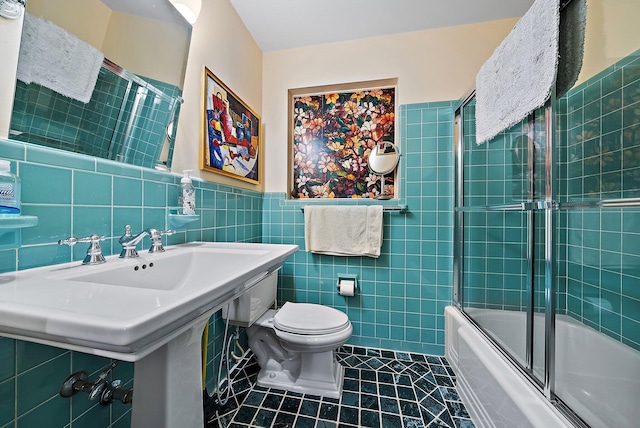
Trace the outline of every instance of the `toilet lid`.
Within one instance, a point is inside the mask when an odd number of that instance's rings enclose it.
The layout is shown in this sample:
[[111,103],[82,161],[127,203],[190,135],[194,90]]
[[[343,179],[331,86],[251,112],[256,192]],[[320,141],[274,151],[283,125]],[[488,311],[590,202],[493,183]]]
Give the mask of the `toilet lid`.
[[349,320],[346,314],[336,309],[318,304],[296,303],[286,302],[273,318],[273,326],[277,329],[287,332],[296,334],[315,335],[328,334],[341,331],[349,325]]

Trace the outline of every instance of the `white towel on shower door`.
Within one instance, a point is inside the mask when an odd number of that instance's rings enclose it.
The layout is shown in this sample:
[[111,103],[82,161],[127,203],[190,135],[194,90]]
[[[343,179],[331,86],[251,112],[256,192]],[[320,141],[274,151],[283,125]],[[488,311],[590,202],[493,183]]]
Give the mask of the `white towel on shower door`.
[[476,77],[476,142],[480,144],[491,139],[501,132],[519,122],[549,99],[555,81],[558,62],[559,34],[559,0],[536,0],[530,8],[480,69]]
[[305,243],[306,251],[319,254],[346,256],[366,256],[376,258],[380,256],[380,249],[382,242],[383,209],[381,205],[371,206],[325,206],[304,206],[305,230]]

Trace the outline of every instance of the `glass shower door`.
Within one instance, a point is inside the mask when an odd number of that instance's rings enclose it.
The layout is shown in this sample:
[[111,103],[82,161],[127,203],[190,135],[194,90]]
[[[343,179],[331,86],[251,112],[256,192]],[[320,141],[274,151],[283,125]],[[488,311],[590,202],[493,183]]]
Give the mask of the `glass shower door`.
[[520,123],[489,142],[479,146],[475,144],[475,103],[472,99],[462,110],[462,127],[464,187],[457,209],[461,216],[463,240],[461,263],[462,271],[460,280],[464,285],[459,299],[465,313],[523,368],[529,366],[530,342],[529,328],[533,255],[529,232],[534,215],[528,210],[532,186],[528,166],[531,161],[527,121]]
[[546,376],[552,363],[549,353],[552,349],[548,326],[553,320],[553,307],[555,299],[547,292],[556,268],[554,253],[554,237],[548,233],[550,224],[557,221],[553,215],[552,197],[556,187],[552,170],[546,167],[552,164],[551,143],[546,139],[549,132],[549,108],[540,109],[518,124],[500,134],[490,141],[479,146],[474,143],[475,108],[473,99],[461,108],[462,124],[462,158],[463,184],[457,204],[458,220],[462,225],[460,256],[460,281],[462,285],[459,300],[464,311],[507,355],[543,389],[551,381]]
[[484,211],[464,212],[465,227],[464,232],[467,237],[464,248],[464,311],[488,334],[524,367],[527,363],[527,320],[527,308],[530,294],[528,288],[527,231],[528,213],[520,211]]

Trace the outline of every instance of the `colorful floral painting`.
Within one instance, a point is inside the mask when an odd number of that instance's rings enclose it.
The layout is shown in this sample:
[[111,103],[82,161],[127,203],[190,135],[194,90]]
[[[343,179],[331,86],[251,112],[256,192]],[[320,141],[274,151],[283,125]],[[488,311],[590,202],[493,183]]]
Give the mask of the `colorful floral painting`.
[[[294,143],[293,147],[294,165],[294,178],[292,196],[298,198],[374,198],[380,194],[380,177],[370,171],[367,163],[370,152],[375,145],[384,141],[394,142],[395,108],[395,88],[383,88],[367,90],[294,97],[293,125]],[[384,193],[394,195],[394,174],[390,174],[385,177],[385,186]]]

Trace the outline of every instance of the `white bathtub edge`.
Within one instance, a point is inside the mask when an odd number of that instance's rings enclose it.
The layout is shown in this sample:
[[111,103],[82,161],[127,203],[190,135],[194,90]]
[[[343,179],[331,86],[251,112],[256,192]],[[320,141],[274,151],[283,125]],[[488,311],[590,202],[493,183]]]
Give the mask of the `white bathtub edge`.
[[563,416],[515,369],[510,364],[467,320],[456,307],[450,306],[445,309],[445,355],[456,374],[458,392],[475,425],[479,427],[511,426],[516,420],[519,427],[550,428],[572,426],[567,419]]
[[466,409],[470,416],[475,426],[481,428],[495,428],[495,425],[473,392],[471,387],[464,377],[457,377],[457,382],[456,389],[460,398],[464,404]]

